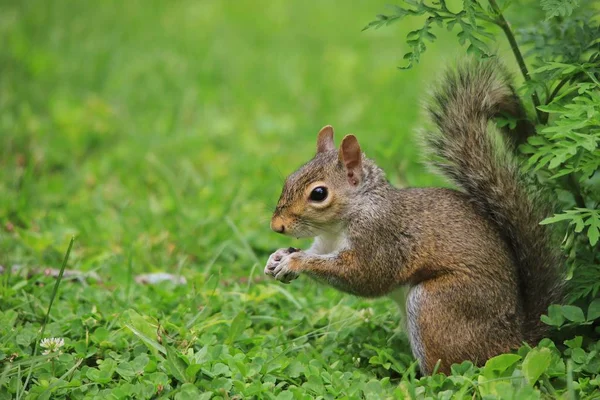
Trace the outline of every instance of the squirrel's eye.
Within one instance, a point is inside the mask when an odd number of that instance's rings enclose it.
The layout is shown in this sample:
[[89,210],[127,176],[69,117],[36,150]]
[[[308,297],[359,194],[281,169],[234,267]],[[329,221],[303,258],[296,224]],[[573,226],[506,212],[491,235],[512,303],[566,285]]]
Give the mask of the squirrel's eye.
[[327,188],[320,186],[312,190],[309,197],[310,200],[313,201],[319,202],[324,201],[327,197],[328,193]]

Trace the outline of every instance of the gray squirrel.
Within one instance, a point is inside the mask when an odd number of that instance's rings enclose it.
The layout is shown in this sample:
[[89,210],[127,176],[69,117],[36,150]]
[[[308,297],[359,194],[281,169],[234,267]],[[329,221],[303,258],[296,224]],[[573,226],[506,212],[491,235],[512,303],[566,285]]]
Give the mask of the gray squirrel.
[[350,294],[366,297],[395,296],[401,289],[405,291],[406,326],[412,350],[424,374],[430,374],[439,361],[439,371],[449,373],[452,364],[468,360],[480,365],[492,356],[518,348],[523,342],[536,343],[546,332],[540,318],[549,305],[562,299],[562,275],[560,254],[547,228],[539,223],[550,211],[538,192],[527,184],[514,155],[514,142],[499,138],[501,131],[489,122],[501,113],[522,117],[525,113],[504,67],[494,60],[469,60],[450,70],[435,90],[427,110],[437,129],[422,132],[427,151],[432,155],[434,167],[456,184],[460,190],[437,188],[397,189],[388,182],[382,169],[364,155],[355,136],[346,135],[337,150],[332,127],[326,126],[318,134],[316,155],[287,178],[271,221],[271,230],[288,236],[315,238],[308,250],[289,248],[279,249],[270,256],[265,269],[266,274],[286,283],[304,274]]

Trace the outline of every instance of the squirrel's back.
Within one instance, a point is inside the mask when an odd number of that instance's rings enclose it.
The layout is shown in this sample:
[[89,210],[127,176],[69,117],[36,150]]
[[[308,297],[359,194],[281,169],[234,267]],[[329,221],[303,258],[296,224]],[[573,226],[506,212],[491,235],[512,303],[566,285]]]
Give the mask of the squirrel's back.
[[[437,85],[428,110],[437,129],[424,132],[425,143],[432,157],[432,165],[459,186],[483,215],[493,222],[512,251],[518,271],[521,298],[526,317],[525,331],[529,340],[538,340],[545,330],[539,317],[546,312],[549,305],[561,300],[562,290],[561,262],[558,248],[551,243],[551,234],[546,226],[538,223],[552,212],[540,192],[533,190],[522,173],[513,148],[513,140],[501,137],[503,133],[493,125],[492,118],[504,114],[522,117],[525,113],[504,68],[495,60],[475,61],[471,60],[447,72],[441,83]],[[522,129],[523,124],[518,124],[516,129]],[[521,132],[503,132],[516,135]]]

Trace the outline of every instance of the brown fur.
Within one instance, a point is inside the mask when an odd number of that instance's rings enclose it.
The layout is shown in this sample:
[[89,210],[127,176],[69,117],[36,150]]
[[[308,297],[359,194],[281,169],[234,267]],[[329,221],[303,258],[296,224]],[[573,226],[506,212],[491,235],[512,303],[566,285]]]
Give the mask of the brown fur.
[[[333,146],[333,130],[327,127],[320,132],[316,156],[287,179],[272,220],[273,229],[291,236],[317,238],[310,250],[294,252],[281,249],[269,259],[265,272],[286,283],[303,273],[354,295],[372,297],[387,295],[400,287],[410,287],[407,299],[407,322],[410,341],[423,373],[430,373],[439,359],[441,371],[449,372],[451,364],[468,359],[480,364],[495,355],[518,347],[524,340],[537,341],[543,332],[538,318],[561,291],[556,252],[548,245],[549,235],[538,223],[544,211],[537,196],[526,188],[513,155],[495,146],[489,132],[488,120],[501,111],[519,115],[524,113],[502,70],[497,64],[468,63],[449,75],[435,96],[431,113],[440,130],[425,136],[436,158],[436,165],[465,191],[433,188],[398,190],[388,183],[382,170],[362,154],[355,136],[346,136],[338,152]],[[329,194],[324,201],[311,201],[310,194],[315,187],[325,187]]]

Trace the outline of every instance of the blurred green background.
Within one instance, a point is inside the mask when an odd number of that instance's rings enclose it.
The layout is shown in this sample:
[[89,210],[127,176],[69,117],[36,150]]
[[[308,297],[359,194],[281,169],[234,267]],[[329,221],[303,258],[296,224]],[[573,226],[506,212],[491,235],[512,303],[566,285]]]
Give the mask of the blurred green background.
[[2,1],[0,16],[0,264],[59,265],[70,235],[78,236],[70,264],[116,279],[123,275],[123,266],[130,257],[136,271],[217,270],[231,276],[259,276],[267,254],[277,247],[304,244],[271,233],[268,221],[285,176],[313,155],[317,130],[328,123],[335,127],[338,141],[345,134],[356,133],[366,153],[384,168],[393,184],[418,186],[442,183],[423,168],[413,133],[422,121],[420,107],[428,85],[444,65],[463,53],[452,34],[442,32],[439,41],[428,50],[418,68],[402,72],[405,35],[422,21],[405,21],[386,29],[360,31],[384,7],[387,1],[333,1],[313,2],[280,0],[258,1],[25,1]]

